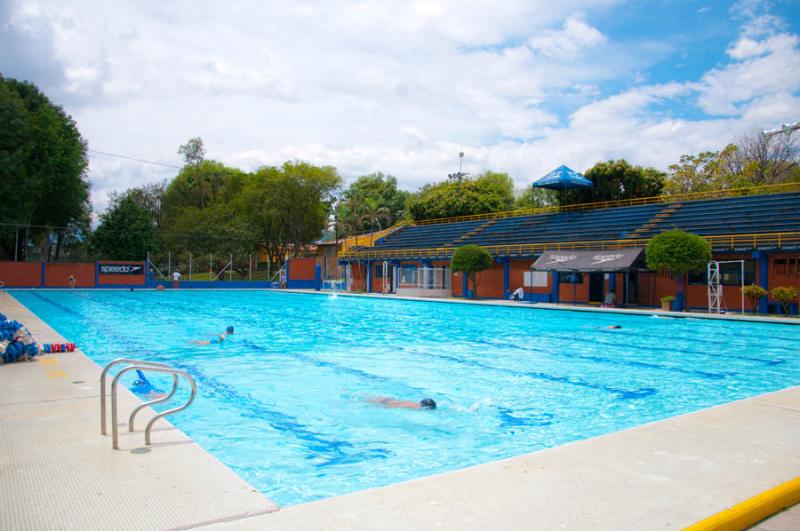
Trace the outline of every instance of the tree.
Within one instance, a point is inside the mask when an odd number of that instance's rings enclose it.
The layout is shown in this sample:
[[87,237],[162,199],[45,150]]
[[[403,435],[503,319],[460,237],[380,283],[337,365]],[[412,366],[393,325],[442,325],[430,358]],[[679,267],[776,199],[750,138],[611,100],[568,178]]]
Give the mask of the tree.
[[249,222],[255,230],[274,267],[281,264],[286,256],[299,254],[304,246],[317,240],[328,222],[334,200],[334,193],[341,184],[341,178],[332,166],[320,167],[301,162],[288,162],[280,167],[263,167],[250,179],[243,195],[243,206]]
[[185,164],[183,169],[188,170],[186,180],[187,183],[190,188],[198,188],[202,190],[198,196],[201,204],[201,208],[205,206],[206,196],[205,190],[213,177],[206,172],[200,172],[200,166],[204,160],[205,150],[201,137],[193,137],[188,140],[186,144],[181,145],[178,150],[178,154],[183,155]]
[[145,258],[148,252],[156,248],[157,244],[156,230],[152,220],[151,213],[145,208],[137,204],[131,196],[126,196],[113,203],[105,213],[101,215],[101,223],[92,235],[90,248],[98,257],[115,260],[141,260]]
[[[346,201],[353,201],[362,204],[370,204],[373,209],[384,208],[388,211],[387,221],[383,225],[383,229],[395,223],[404,217],[406,200],[410,194],[405,191],[398,189],[396,178],[390,175],[385,175],[379,171],[371,174],[360,176],[343,192],[343,196]],[[363,227],[367,231],[379,230],[374,225],[368,224]]]
[[480,246],[474,245],[466,245],[456,249],[451,260],[451,269],[455,272],[463,272],[468,277],[468,287],[471,282],[472,288],[472,298],[474,298],[476,293],[478,284],[477,273],[491,268],[492,264],[492,256],[487,250]]
[[759,286],[755,285],[744,286],[743,290],[745,297],[749,300],[751,307],[752,313],[754,314],[757,312],[759,303],[762,297],[767,296],[767,291],[763,288]]
[[740,138],[736,144],[730,144],[720,151],[707,151],[694,156],[690,155],[682,155],[678,163],[670,166],[667,181],[666,192],[672,194],[722,190],[800,181],[800,152],[796,144],[796,136],[784,133],[768,136],[757,132]]
[[[0,248],[7,257],[14,257],[15,240],[27,240],[27,235],[39,243],[41,260],[56,260],[69,231],[80,230],[87,226],[89,211],[89,184],[86,178],[88,163],[85,143],[73,119],[65,113],[61,107],[55,105],[32,84],[0,76],[0,150],[0,197],[13,197],[15,201],[3,201],[0,207],[0,218],[19,224],[13,231],[6,229],[0,234],[2,241]],[[21,231],[19,226],[30,227],[21,238],[17,238]],[[27,244],[18,249],[24,251]]]
[[566,204],[573,204],[606,201],[612,201],[657,196],[663,193],[666,175],[662,172],[651,167],[633,166],[623,159],[597,163],[583,174],[593,183],[593,187],[570,190],[563,194]]
[[552,190],[530,187],[516,190],[515,194],[514,209],[529,209],[553,206],[558,204],[558,192]]
[[409,197],[407,208],[414,220],[419,220],[481,214],[511,210],[514,204],[514,189],[512,180],[507,174],[488,171],[474,179],[464,178],[460,180],[450,180],[423,186],[419,193]]
[[677,310],[683,309],[683,277],[689,271],[698,272],[703,270],[712,257],[711,245],[707,241],[696,235],[679,230],[670,230],[651,238],[646,247],[646,262],[649,269],[661,271],[669,271],[676,274],[677,290],[676,296]]
[[379,231],[389,226],[392,220],[392,214],[389,208],[380,205],[378,201],[368,198],[362,203],[357,211],[359,214],[359,220],[362,227],[367,227],[372,231],[376,230]]
[[790,309],[791,305],[797,301],[799,292],[797,288],[793,287],[776,287],[770,291],[771,296],[781,304],[784,316],[789,316]]

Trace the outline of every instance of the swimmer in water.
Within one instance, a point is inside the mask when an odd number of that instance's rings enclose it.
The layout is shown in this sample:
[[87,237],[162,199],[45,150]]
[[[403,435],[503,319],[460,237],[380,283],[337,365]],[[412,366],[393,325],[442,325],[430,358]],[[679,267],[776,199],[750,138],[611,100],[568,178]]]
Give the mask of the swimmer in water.
[[435,410],[437,407],[436,402],[430,398],[426,398],[418,402],[404,400],[400,400],[389,397],[376,396],[368,399],[368,402],[375,404],[381,405],[388,408],[399,408],[420,410],[421,409],[428,409]]
[[622,328],[621,325],[609,325],[609,326],[598,328],[600,330],[609,330],[620,329]]
[[229,325],[226,329],[225,333],[221,334],[216,338],[209,340],[194,340],[190,342],[198,345],[206,345],[213,344],[222,343],[228,335],[233,335],[234,331],[234,327]]

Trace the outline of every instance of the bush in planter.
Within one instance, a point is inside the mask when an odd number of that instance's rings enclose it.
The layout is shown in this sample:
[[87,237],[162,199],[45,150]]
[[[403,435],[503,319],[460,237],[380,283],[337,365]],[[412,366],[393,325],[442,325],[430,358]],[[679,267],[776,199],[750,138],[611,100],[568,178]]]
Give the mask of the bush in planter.
[[783,309],[784,316],[789,316],[789,310],[792,303],[796,302],[799,294],[798,289],[794,287],[776,287],[770,291],[770,295],[780,303]]
[[471,282],[472,286],[472,298],[476,297],[477,285],[476,273],[491,268],[492,264],[492,258],[490,253],[482,247],[475,245],[466,245],[455,250],[451,262],[451,268],[453,272],[462,272],[467,275],[468,281],[468,289]]
[[748,285],[750,286],[745,286],[743,292],[746,298],[750,301],[752,312],[754,315],[758,310],[759,302],[761,298],[767,295],[767,291],[763,288],[759,286],[755,285]]
[[682,308],[683,282],[684,275],[689,271],[698,272],[703,270],[712,257],[711,245],[707,241],[696,235],[680,230],[670,230],[662,233],[650,239],[646,248],[646,262],[649,269],[660,271],[670,271],[675,273],[677,277],[677,298],[679,302],[679,308]]
[[666,310],[670,310],[671,309],[671,305],[675,298],[674,296],[669,295],[667,296],[661,297],[660,301],[662,306],[662,309]]

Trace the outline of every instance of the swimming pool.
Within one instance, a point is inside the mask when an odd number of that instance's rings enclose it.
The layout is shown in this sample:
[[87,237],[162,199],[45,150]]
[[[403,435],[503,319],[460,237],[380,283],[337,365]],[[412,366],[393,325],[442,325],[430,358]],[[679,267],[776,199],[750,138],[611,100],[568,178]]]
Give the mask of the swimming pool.
[[[516,308],[253,291],[14,291],[14,296],[101,365],[122,356],[166,362],[190,371],[198,380],[199,398],[187,411],[169,418],[174,424],[270,498],[285,506],[460,468],[546,448],[758,394],[800,384],[800,359],[796,326]],[[390,410],[366,402],[376,394],[414,400],[432,396],[440,405],[437,411]],[[217,336],[231,323],[237,333],[219,345],[194,345],[189,341]],[[168,382],[155,376],[150,380],[165,389]],[[620,330],[603,329],[612,323],[622,325]]]

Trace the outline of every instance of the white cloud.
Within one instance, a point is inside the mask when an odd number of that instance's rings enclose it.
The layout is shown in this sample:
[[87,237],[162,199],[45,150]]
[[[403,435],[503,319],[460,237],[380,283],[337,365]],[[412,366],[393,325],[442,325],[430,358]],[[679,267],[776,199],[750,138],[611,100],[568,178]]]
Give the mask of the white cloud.
[[[507,171],[521,187],[563,163],[582,171],[601,159],[620,158],[664,168],[683,154],[718,148],[748,130],[796,119],[798,112],[798,41],[779,21],[750,5],[753,16],[743,22],[742,34],[727,50],[732,64],[718,66],[693,82],[648,85],[642,75],[634,88],[623,88],[667,49],[665,42],[617,44],[587,21],[619,0],[537,0],[501,2],[412,1],[362,2],[273,2],[149,1],[126,3],[74,0],[67,6],[30,0],[16,4],[8,24],[43,42],[52,42],[52,55],[64,72],[62,83],[42,88],[75,117],[91,148],[180,165],[177,148],[191,136],[203,137],[210,157],[248,169],[292,159],[334,165],[347,178],[374,171],[393,173],[407,190],[440,178],[457,168],[459,151],[465,150],[465,172]],[[175,170],[92,155],[93,202],[102,210],[108,191],[169,178]],[[675,101],[694,102],[705,111],[725,118],[680,120],[663,110]],[[603,85],[610,80],[623,87],[615,94],[603,97]],[[553,111],[553,101],[561,105],[561,117]]]
[[532,37],[528,42],[529,48],[546,56],[564,59],[574,59],[585,49],[605,43],[607,39],[601,32],[578,19],[569,16],[560,31],[546,30]]

